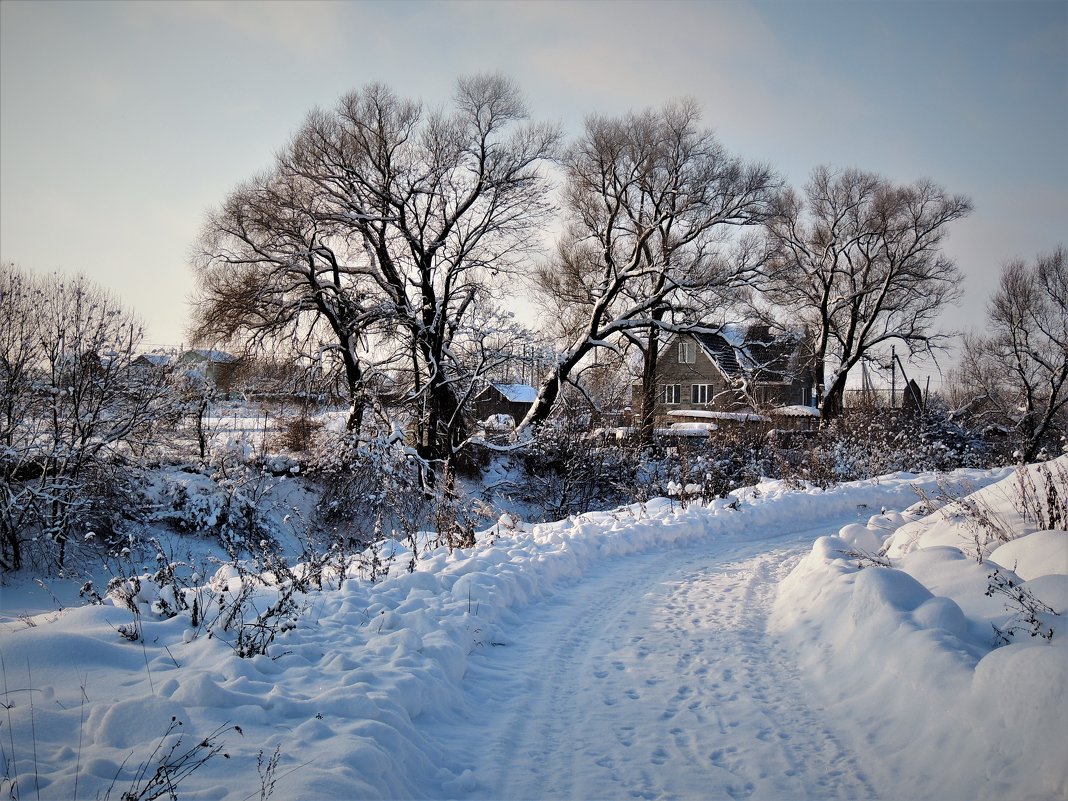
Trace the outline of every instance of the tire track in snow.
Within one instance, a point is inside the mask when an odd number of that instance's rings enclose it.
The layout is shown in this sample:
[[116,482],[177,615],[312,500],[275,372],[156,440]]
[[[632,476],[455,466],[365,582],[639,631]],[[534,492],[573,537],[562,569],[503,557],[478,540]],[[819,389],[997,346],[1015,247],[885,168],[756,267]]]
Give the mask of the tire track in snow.
[[455,757],[454,766],[472,766],[471,797],[496,798],[876,798],[857,757],[837,740],[818,709],[811,708],[795,667],[766,632],[766,621],[777,585],[826,526],[815,532],[793,532],[753,541],[714,539],[703,544],[609,560],[574,585],[562,588],[551,600],[527,611],[511,645],[471,656],[467,678],[468,710],[451,726],[455,738],[442,749]]

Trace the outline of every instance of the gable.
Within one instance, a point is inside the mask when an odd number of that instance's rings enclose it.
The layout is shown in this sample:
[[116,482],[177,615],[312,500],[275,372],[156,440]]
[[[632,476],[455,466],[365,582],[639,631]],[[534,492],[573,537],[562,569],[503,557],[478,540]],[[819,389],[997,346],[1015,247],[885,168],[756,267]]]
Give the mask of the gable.
[[[732,373],[725,370],[721,363],[699,339],[703,335],[692,332],[674,333],[661,347],[658,357],[657,374],[667,373],[671,375],[671,380],[684,377],[688,380],[692,379],[723,380],[732,384],[741,373],[737,371]],[[693,344],[695,357],[693,363],[679,362],[679,344],[687,340]],[[724,342],[722,346],[725,357],[729,359],[729,349]]]
[[[666,343],[661,354],[661,360],[666,359],[673,363],[678,361],[678,344],[684,336],[694,341],[705,358],[728,383],[737,383],[745,379],[766,383],[788,383],[798,379],[804,338],[800,332],[794,331],[773,334],[767,325],[722,325],[717,332],[690,332],[677,334]],[[706,373],[698,365],[694,363],[695,373]]]

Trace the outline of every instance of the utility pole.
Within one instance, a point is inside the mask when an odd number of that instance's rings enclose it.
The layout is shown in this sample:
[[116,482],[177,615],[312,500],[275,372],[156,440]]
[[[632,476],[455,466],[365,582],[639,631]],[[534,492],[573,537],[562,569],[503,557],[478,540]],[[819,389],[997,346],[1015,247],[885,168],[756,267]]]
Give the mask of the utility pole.
[[891,347],[891,369],[892,373],[891,380],[891,386],[890,407],[891,409],[895,408],[896,398],[896,348],[893,344]]

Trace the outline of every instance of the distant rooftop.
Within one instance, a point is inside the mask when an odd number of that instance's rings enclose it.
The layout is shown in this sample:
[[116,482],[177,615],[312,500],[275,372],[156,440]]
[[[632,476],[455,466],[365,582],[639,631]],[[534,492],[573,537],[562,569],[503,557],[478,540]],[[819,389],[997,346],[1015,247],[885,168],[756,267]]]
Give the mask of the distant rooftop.
[[214,363],[229,363],[237,360],[237,357],[227,352],[213,349],[191,349],[182,354],[182,361],[202,360]]

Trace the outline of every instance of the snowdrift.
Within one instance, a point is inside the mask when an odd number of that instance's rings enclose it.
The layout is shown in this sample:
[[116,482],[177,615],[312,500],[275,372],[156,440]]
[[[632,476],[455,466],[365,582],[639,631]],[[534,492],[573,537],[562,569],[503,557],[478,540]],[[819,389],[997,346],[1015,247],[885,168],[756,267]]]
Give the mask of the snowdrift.
[[[846,525],[837,537],[823,536],[780,587],[771,626],[799,656],[801,667],[825,705],[852,739],[870,742],[883,757],[867,767],[887,799],[1068,799],[1068,626],[1068,531],[1035,530],[1041,523],[1020,510],[1029,482],[1061,506],[1067,494],[1062,472],[1051,497],[1033,466],[955,501],[944,491],[900,514],[875,515],[867,525]],[[1065,461],[1064,457],[1052,466],[1054,481]]]

